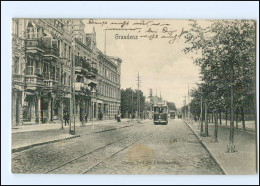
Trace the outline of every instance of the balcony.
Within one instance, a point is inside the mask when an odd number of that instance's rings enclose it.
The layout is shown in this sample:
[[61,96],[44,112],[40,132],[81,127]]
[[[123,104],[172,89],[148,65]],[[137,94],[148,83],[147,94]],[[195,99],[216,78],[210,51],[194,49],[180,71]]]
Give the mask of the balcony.
[[57,88],[58,85],[59,87],[59,85],[58,81],[51,79],[45,79],[43,80],[45,87],[44,88],[48,89]]
[[27,75],[25,76],[26,86],[27,91],[28,89],[32,90],[36,90],[38,87],[41,88],[44,86],[42,78],[41,78],[36,75]]
[[44,54],[44,57],[49,57],[47,56],[57,58],[59,57],[59,53],[58,49],[54,48],[45,48],[44,52],[43,56]]
[[81,57],[76,56],[75,61],[75,71],[77,71],[79,73],[83,74],[85,77],[91,69],[91,66],[89,62],[85,59]]
[[24,81],[23,75],[19,74],[13,74],[12,77],[12,81],[15,83],[23,83]]
[[13,74],[12,76],[12,80],[13,84],[12,84],[14,89],[20,90],[22,91],[23,89],[24,84],[25,86],[24,77],[24,76],[20,74]]
[[91,67],[90,70],[86,75],[87,79],[96,79],[96,74],[97,76],[98,70],[95,68]]
[[75,91],[80,92],[84,95],[89,95],[92,93],[90,91],[87,83],[77,82],[75,82]]
[[35,53],[38,52],[44,52],[44,46],[42,41],[38,39],[28,39],[25,41],[26,51],[29,52]]
[[42,87],[44,86],[43,81],[42,75],[39,74],[39,68],[35,68],[34,66],[27,66],[25,70],[25,80],[27,89],[31,89],[34,90],[38,87]]
[[44,84],[46,88],[53,88],[54,86],[53,87],[54,83],[52,79],[44,79],[43,82],[44,80]]

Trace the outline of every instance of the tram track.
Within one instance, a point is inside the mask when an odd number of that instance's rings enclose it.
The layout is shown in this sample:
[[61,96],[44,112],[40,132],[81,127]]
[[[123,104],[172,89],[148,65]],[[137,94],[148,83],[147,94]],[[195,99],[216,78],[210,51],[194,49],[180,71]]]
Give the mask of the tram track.
[[125,137],[123,138],[122,138],[118,140],[111,143],[105,145],[92,151],[85,154],[83,154],[83,155],[73,159],[74,160],[71,160],[61,165],[50,170],[44,173],[46,174],[54,171],[55,170],[56,170],[64,166],[77,160],[86,156],[99,150],[105,148],[118,142],[127,138],[129,137]]
[[[44,173],[44,174],[48,174],[56,171],[68,165],[77,162],[75,161],[79,161],[87,156],[97,152],[111,146],[124,140],[130,138],[128,137],[124,137],[107,144],[100,147],[96,149],[86,153],[73,159],[62,164],[45,172]],[[139,141],[148,135],[152,133],[151,131],[150,133],[149,133],[145,135],[140,138],[139,138],[130,144],[113,154],[107,158],[96,164],[86,171],[85,171],[84,171],[80,174],[85,174],[85,172],[87,173],[90,170],[97,166],[101,163],[117,154],[122,151],[129,147],[135,143]],[[132,130],[136,128],[132,126],[137,126],[142,128],[149,125],[148,124],[151,122],[146,122],[141,125],[137,124],[138,125],[134,125],[128,126],[120,127],[120,129],[124,128],[128,128],[128,130],[121,131],[124,132],[129,132],[129,130]],[[112,130],[108,130],[106,132],[110,131]],[[92,135],[91,137],[93,137]]]
[[[116,131],[117,130],[121,129],[130,128],[135,126],[138,125],[137,122],[136,124],[128,125],[120,127],[114,128],[103,130],[93,132],[85,134],[81,134],[79,137],[83,136],[87,136],[91,138],[92,137],[96,134],[100,134],[104,132]],[[31,145],[31,147],[27,147],[22,150],[12,151],[12,154],[24,152],[24,151],[29,150],[32,148],[41,146],[49,144],[50,143],[43,143],[41,144]],[[52,143],[56,143],[60,141],[66,141],[64,140],[56,140],[58,141],[49,142]],[[148,121],[141,124],[145,124],[146,124],[152,121]],[[21,156],[21,154],[20,154],[15,157],[17,157]],[[141,125],[143,126],[145,125]]]
[[89,172],[89,171],[93,169],[102,163],[106,161],[114,156],[119,153],[133,145],[147,136],[153,133],[154,131],[151,132],[141,137],[135,141],[125,147],[118,151],[114,153],[105,159],[96,164],[87,170],[81,173],[81,174],[85,174]]

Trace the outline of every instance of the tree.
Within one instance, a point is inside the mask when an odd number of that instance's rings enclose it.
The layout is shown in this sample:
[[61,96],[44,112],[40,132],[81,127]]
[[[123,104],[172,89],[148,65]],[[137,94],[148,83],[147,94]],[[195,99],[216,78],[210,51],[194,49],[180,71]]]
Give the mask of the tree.
[[167,107],[168,105],[169,110],[173,110],[176,111],[177,110],[176,106],[174,102],[167,102]]
[[[185,35],[186,41],[189,46],[184,49],[184,53],[195,52],[200,52],[202,55],[194,60],[194,63],[201,67],[202,80],[205,82],[207,89],[211,89],[208,92],[211,97],[211,105],[213,109],[216,108],[223,107],[227,101],[224,100],[229,100],[229,104],[226,104],[226,106],[230,105],[230,136],[228,148],[227,152],[234,152],[236,151],[234,143],[234,114],[235,108],[239,106],[241,107],[250,94],[253,98],[252,106],[255,114],[255,36],[255,22],[247,20],[220,20],[218,21],[211,21],[211,24],[205,28],[200,27],[196,21],[192,21],[190,31]],[[205,105],[205,109],[208,105],[206,100]],[[220,100],[222,104],[216,105]],[[204,112],[207,113],[207,108]]]
[[[137,110],[137,90],[135,90],[135,91],[130,88],[126,88],[128,89],[121,89],[121,108],[122,118],[126,117],[131,113],[132,115],[132,117]],[[144,111],[145,107],[145,96],[144,96],[142,91],[140,90],[139,89],[140,97],[140,112],[142,113]]]

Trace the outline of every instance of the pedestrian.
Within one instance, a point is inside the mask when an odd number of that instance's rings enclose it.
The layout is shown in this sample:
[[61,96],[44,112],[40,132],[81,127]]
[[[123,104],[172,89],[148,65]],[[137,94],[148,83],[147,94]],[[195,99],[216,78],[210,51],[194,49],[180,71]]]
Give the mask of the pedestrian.
[[100,120],[104,119],[103,118],[103,113],[101,111],[100,116]]
[[88,115],[89,114],[85,113],[85,121],[87,124]]
[[67,123],[69,126],[69,113],[66,113],[65,116],[65,127]]
[[117,122],[121,122],[120,115],[119,113],[117,117]]
[[67,113],[65,111],[63,118],[63,119],[65,122],[65,127],[66,125],[66,121]]

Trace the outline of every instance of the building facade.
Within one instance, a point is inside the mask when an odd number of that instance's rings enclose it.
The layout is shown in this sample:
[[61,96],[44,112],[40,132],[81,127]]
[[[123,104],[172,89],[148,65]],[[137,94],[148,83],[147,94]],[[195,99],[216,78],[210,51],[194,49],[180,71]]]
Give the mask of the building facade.
[[[94,28],[92,33],[88,34],[84,32],[85,26],[82,20],[62,19],[13,19],[12,46],[12,125],[16,125],[57,122],[63,119],[64,112],[74,114],[77,121],[85,122],[93,119],[107,119],[111,118],[111,114],[120,106],[120,94],[111,98],[112,95],[103,90],[103,82],[112,80],[110,76],[104,76],[103,69],[111,73],[111,65],[116,75],[116,82],[108,84],[106,88],[114,91],[115,95],[117,89],[120,88],[120,66],[122,61],[118,58],[112,58],[105,55],[96,48],[96,34]],[[108,61],[104,67],[104,58]],[[75,95],[75,104],[73,102],[73,95]],[[109,109],[105,105],[109,105]],[[107,117],[99,117],[103,115]],[[102,101],[107,100],[107,102]]]

